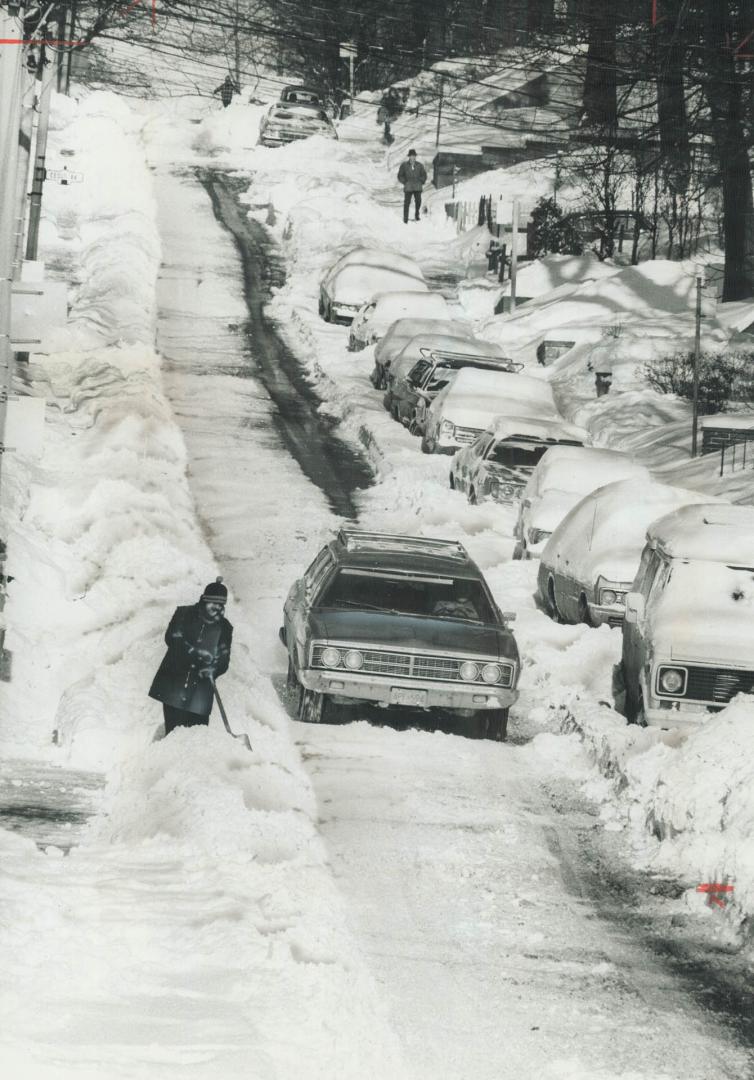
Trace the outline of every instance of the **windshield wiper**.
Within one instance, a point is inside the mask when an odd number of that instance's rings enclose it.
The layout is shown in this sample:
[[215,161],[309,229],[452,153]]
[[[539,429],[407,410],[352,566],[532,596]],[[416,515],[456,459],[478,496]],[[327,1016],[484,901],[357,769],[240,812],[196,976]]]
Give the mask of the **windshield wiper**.
[[341,599],[328,603],[326,602],[321,606],[326,607],[336,608],[344,606],[381,613],[386,613],[398,615],[408,614],[393,608],[388,608],[353,600]]

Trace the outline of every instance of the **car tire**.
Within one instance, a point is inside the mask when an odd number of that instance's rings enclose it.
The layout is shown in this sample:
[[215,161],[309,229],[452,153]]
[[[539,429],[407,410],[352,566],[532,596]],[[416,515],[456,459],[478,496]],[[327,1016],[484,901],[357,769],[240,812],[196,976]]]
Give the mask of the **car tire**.
[[524,549],[522,544],[519,540],[515,545],[513,550],[512,559],[515,561],[520,561],[524,559]]
[[436,449],[436,444],[433,439],[429,438],[425,434],[422,438],[421,443],[421,451],[425,454],[433,454]]
[[459,725],[460,731],[466,738],[478,740],[488,738],[489,711],[485,710],[476,711],[470,718],[461,721]]
[[288,661],[288,666],[286,678],[286,688],[290,691],[299,688],[299,683],[295,668],[292,659],[289,654]]
[[370,375],[370,381],[373,387],[377,390],[384,389],[382,382],[383,382],[382,375],[376,365],[375,366]]
[[509,713],[508,708],[503,708],[492,710],[487,712],[488,721],[486,738],[495,741],[505,742],[507,738],[507,732]]
[[579,598],[578,609],[579,622],[592,628],[593,624],[591,617],[585,595],[582,593]]
[[449,486],[451,490],[455,490],[455,482],[454,477],[452,473],[450,473],[449,476]]
[[389,411],[392,418],[396,423],[402,424],[402,420],[400,408],[400,404],[392,399]]
[[557,606],[555,597],[554,582],[551,575],[548,579],[546,597],[546,606],[548,615],[557,623],[562,623],[563,620]]
[[476,492],[473,487],[469,489],[468,500],[469,504],[474,505],[478,505],[478,501]]
[[391,390],[386,387],[383,397],[382,401],[384,409],[392,415],[393,396]]
[[629,724],[646,727],[646,721],[642,691],[639,689],[637,695],[632,694],[628,686],[626,686],[625,705],[625,714]]
[[305,723],[311,723],[318,724],[324,721],[326,709],[326,698],[324,694],[301,686],[300,691],[298,707],[298,720]]
[[321,295],[320,293],[318,304],[318,313],[320,317],[325,318],[325,306]]

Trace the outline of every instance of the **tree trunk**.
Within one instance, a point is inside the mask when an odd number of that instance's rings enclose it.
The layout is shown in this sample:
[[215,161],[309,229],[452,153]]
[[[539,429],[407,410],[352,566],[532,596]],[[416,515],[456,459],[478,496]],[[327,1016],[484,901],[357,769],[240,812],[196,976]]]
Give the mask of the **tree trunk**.
[[686,59],[686,46],[683,35],[678,31],[681,5],[678,0],[665,0],[662,17],[655,27],[655,62],[657,94],[658,123],[661,154],[665,167],[665,175],[670,186],[676,191],[684,192],[688,187],[690,162],[689,137],[684,80],[684,67]]
[[601,0],[588,0],[588,48],[583,96],[584,120],[586,124],[614,134],[617,127],[616,35],[616,11],[614,6]]

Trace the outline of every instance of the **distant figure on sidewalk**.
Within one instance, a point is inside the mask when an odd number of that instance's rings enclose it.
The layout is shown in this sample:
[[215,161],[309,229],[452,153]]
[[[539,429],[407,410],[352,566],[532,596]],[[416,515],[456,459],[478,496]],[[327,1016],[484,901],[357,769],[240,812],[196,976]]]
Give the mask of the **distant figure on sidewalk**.
[[227,587],[218,579],[206,587],[197,604],[176,608],[165,635],[168,650],[162,661],[149,691],[149,696],[163,703],[166,736],[177,726],[208,725],[214,697],[214,680],[228,670],[233,628],[223,615],[227,599]]
[[423,164],[417,160],[415,149],[409,149],[407,160],[401,164],[397,174],[399,182],[404,186],[404,223],[408,223],[410,205],[413,197],[415,205],[415,221],[420,220],[421,197],[423,186],[427,179],[427,173]]
[[219,93],[224,107],[226,108],[231,104],[234,94],[240,93],[240,87],[229,73],[223,82],[213,92],[214,96]]

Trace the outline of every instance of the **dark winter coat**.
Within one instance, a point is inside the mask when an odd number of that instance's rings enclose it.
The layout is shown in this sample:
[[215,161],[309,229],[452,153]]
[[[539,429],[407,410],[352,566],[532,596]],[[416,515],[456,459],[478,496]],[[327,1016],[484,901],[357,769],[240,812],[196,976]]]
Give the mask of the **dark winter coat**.
[[222,615],[216,622],[207,622],[202,618],[203,610],[201,603],[177,608],[166,631],[165,638],[168,650],[155,676],[148,695],[168,705],[200,715],[209,716],[213,702],[213,686],[210,678],[199,674],[201,670],[210,669],[216,678],[228,671],[233,627]]
[[423,164],[417,160],[412,164],[410,159],[402,163],[398,171],[398,180],[403,186],[405,192],[422,191],[423,186],[427,179],[427,173]]
[[239,88],[235,81],[228,76],[223,83],[215,89],[214,94],[220,94],[223,105],[227,107],[232,101],[233,95],[239,92]]

